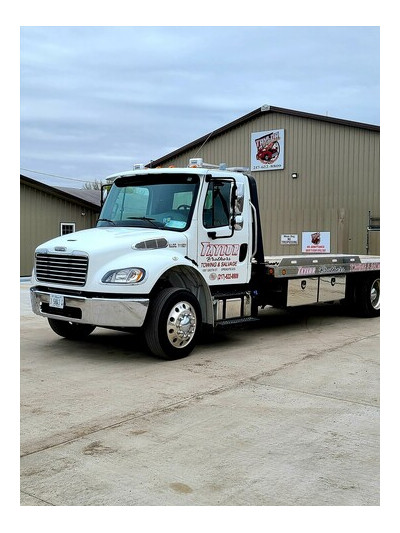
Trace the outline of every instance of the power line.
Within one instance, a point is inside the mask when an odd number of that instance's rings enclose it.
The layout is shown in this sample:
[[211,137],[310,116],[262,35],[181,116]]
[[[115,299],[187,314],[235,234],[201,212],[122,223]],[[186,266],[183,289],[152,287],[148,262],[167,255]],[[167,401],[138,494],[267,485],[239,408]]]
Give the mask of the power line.
[[208,141],[214,132],[214,129],[213,131],[209,133],[209,134],[204,141],[200,147],[201,148],[198,148],[197,152],[196,152],[194,157],[196,157],[204,146]]
[[89,183],[87,182],[93,183],[93,181],[89,180],[85,180],[74,178],[67,177],[53,174],[46,173],[29,169],[24,168],[20,167],[20,170],[23,171],[31,172],[37,174],[39,174],[45,176],[59,178],[61,179],[75,181],[85,183]]

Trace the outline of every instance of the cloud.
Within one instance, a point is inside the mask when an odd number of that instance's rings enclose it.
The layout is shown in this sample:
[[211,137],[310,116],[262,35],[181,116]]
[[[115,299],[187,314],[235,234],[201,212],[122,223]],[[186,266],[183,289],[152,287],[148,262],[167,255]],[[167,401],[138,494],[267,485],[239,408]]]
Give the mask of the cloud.
[[379,122],[379,28],[371,27],[32,27],[21,27],[21,166],[58,175],[68,171],[70,178],[96,179],[127,168],[129,161],[147,163],[265,104],[293,109],[375,124]]

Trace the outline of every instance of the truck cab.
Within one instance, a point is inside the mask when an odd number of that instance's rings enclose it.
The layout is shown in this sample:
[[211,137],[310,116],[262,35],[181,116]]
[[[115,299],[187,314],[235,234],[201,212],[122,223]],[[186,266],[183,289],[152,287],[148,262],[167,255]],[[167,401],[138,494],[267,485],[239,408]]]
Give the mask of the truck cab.
[[142,250],[155,245],[147,236],[157,231],[159,238],[158,244],[177,251],[180,260],[185,259],[197,267],[209,285],[216,285],[228,279],[231,284],[248,283],[250,278],[251,240],[251,208],[248,189],[248,180],[244,175],[227,171],[214,171],[197,168],[190,168],[183,172],[175,169],[144,171],[115,177],[113,184],[102,211],[97,227],[118,228],[140,228],[143,239]]

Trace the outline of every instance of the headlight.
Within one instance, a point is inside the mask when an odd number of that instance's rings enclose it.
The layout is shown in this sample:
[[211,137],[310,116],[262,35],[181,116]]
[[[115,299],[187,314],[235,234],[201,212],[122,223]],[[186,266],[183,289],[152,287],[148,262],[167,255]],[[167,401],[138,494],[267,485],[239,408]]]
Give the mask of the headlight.
[[113,283],[130,284],[137,283],[144,279],[146,273],[144,269],[138,268],[123,268],[125,269],[114,270],[107,273],[102,279],[102,283]]

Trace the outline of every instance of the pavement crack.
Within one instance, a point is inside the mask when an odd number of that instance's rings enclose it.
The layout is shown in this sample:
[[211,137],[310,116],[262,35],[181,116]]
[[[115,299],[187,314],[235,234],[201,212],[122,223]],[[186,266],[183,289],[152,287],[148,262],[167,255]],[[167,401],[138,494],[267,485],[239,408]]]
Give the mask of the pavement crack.
[[274,385],[263,383],[259,383],[255,382],[255,385],[262,387],[266,387],[270,389],[278,390],[282,390],[314,397],[327,399],[334,400],[351,404],[356,405],[360,405],[375,408],[379,411],[380,407],[379,404],[373,404],[369,402],[365,402],[358,400],[348,399],[338,396],[313,392],[306,391],[304,390],[286,387],[281,387]]
[[21,490],[21,495],[24,494],[22,495],[28,496],[36,500],[44,503],[45,505],[50,506],[54,506],[56,505],[43,499],[33,494],[23,490]]

